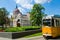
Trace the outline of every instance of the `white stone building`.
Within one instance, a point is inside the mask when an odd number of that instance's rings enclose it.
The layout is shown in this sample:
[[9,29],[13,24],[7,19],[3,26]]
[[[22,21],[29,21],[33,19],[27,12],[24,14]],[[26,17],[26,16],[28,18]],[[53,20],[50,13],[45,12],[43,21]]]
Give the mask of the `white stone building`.
[[13,10],[12,21],[11,22],[12,26],[16,27],[17,26],[30,26],[30,14],[28,13],[25,15],[21,13],[17,7],[17,5],[14,11]]

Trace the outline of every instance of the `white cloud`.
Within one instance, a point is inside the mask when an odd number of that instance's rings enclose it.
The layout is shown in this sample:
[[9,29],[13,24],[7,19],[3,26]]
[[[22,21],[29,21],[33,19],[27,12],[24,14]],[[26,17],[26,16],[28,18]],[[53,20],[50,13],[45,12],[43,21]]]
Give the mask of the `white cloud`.
[[48,3],[52,0],[34,0],[36,4],[37,3],[44,4],[44,3]]
[[31,9],[33,6],[33,4],[30,4],[34,1],[36,3],[44,4],[45,3],[50,3],[51,0],[15,0],[16,3],[20,5],[24,8]]
[[19,7],[18,8],[20,11],[21,12],[23,13],[26,12],[23,8]]
[[15,0],[17,4],[21,5],[23,7],[28,9],[32,8],[33,5],[29,3],[33,2],[31,1],[33,0]]
[[8,16],[10,19],[13,13],[11,12],[9,16]]
[[[22,6],[17,8],[23,13],[25,13],[27,11],[23,8],[30,9],[34,6],[33,5],[34,3],[32,2],[34,1],[36,3],[45,4],[46,3],[50,3],[51,1],[52,0],[15,0],[16,3]],[[33,3],[32,5],[31,3],[32,3]]]
[[49,3],[53,0],[48,0],[48,4]]
[[15,3],[24,4],[31,3],[33,1],[31,0],[14,0],[17,2]]
[[30,9],[34,6],[31,4],[25,4],[21,6],[28,9]]

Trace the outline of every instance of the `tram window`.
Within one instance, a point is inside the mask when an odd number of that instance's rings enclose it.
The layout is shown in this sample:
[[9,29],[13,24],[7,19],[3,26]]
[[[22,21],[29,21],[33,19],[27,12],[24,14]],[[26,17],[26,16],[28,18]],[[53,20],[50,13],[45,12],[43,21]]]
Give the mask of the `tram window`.
[[50,19],[45,19],[42,21],[50,21]]
[[60,20],[59,22],[59,28],[60,26]]
[[50,22],[43,22],[43,25],[47,26],[51,26]]
[[43,25],[47,26],[51,26],[51,24],[50,19],[44,19],[43,21]]
[[52,25],[54,28],[54,19],[52,17]]
[[56,26],[60,26],[59,21],[60,20],[56,20]]

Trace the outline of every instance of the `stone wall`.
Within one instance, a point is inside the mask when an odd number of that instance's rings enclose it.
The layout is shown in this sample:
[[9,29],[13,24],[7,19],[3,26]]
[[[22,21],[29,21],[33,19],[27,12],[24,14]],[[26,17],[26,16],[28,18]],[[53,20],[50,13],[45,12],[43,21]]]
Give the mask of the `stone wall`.
[[21,32],[0,32],[0,37],[8,38],[13,39],[19,38],[29,35],[36,33],[41,32],[40,28],[39,30],[33,30]]

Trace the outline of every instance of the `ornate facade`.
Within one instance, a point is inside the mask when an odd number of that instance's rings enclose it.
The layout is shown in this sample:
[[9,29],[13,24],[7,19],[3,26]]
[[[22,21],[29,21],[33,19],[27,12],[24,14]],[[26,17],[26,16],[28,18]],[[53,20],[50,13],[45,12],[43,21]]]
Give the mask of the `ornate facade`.
[[28,13],[25,15],[21,13],[17,7],[16,5],[15,11],[14,9],[12,17],[13,19],[12,24],[14,27],[19,26],[30,26],[30,14]]

